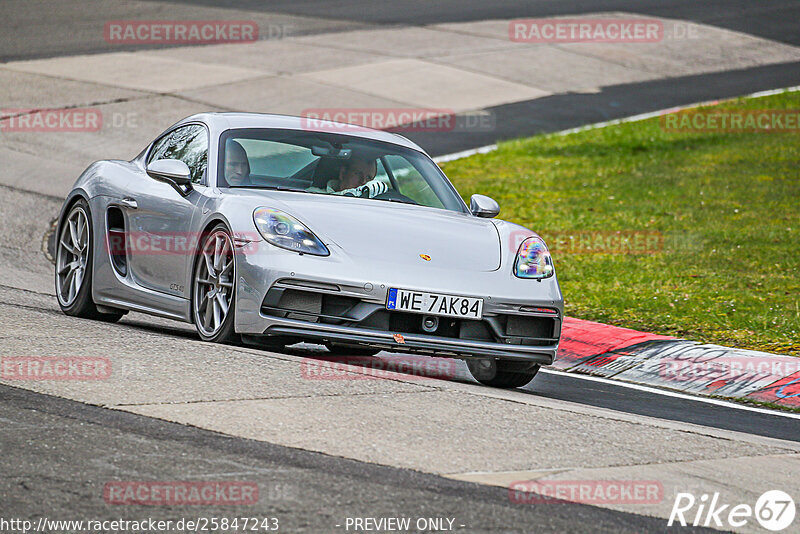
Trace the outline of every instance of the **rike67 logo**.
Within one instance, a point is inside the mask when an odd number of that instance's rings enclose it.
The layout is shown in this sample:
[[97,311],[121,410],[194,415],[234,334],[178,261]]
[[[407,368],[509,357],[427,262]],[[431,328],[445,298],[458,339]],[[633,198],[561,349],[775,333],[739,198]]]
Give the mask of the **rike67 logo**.
[[729,528],[743,528],[754,518],[762,528],[775,532],[783,531],[793,524],[796,513],[795,503],[791,496],[780,490],[768,490],[756,500],[754,507],[747,503],[733,504],[724,502],[717,491],[712,495],[704,494],[698,499],[691,493],[677,493],[668,521],[668,526],[678,525],[683,526]]

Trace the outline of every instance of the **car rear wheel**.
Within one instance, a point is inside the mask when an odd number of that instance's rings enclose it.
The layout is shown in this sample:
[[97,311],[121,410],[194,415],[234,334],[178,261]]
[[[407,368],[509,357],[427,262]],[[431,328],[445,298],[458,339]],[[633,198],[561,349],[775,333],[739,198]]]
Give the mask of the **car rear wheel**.
[[524,361],[508,360],[478,359],[471,359],[466,361],[470,372],[475,379],[482,384],[493,387],[502,388],[517,388],[525,386],[533,380],[539,370],[539,365]]
[[236,273],[233,243],[230,233],[224,225],[220,224],[213,229],[203,239],[194,271],[193,282],[193,319],[199,335],[203,341],[223,343],[233,341],[235,337],[234,326],[234,302]]
[[55,289],[60,308],[67,315],[113,322],[119,320],[125,312],[101,313],[93,301],[91,294],[91,284],[93,264],[93,233],[89,205],[84,199],[80,198],[74,203],[60,226],[56,248]]

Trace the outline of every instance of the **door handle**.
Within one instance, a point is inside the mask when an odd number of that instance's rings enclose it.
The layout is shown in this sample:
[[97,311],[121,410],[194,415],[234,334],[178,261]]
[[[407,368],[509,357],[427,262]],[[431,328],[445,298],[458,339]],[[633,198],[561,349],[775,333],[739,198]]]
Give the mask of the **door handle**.
[[138,208],[138,204],[136,200],[132,198],[128,197],[119,200],[118,203],[121,206],[130,209],[134,209],[134,210]]

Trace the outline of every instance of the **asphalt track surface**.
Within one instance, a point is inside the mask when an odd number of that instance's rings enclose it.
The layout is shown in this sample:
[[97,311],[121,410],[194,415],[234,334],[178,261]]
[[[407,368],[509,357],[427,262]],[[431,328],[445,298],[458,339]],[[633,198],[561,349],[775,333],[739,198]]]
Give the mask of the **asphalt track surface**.
[[[511,505],[505,489],[461,482],[413,471],[376,465],[221,434],[0,385],[0,421],[4,427],[0,439],[0,516],[39,517],[44,511],[58,518],[104,517],[112,513],[99,493],[104,483],[124,472],[127,479],[180,480],[191,474],[244,473],[274,497],[247,515],[280,517],[287,531],[326,532],[346,516],[450,516],[468,532],[512,532],[541,531],[647,532],[665,530],[664,520],[571,503],[530,506]],[[706,2],[645,0],[636,2],[566,1],[484,2],[476,0],[433,2],[422,1],[374,2],[241,1],[236,9],[266,12],[298,24],[304,33],[327,32],[372,25],[412,25],[516,17],[536,17],[616,10],[702,22],[795,45],[800,44],[800,1],[776,1],[765,3],[723,0]],[[735,96],[761,90],[800,84],[800,63],[794,63],[606,88],[598,94],[565,94],[492,108],[499,130],[483,136],[434,138],[419,134],[411,136],[435,155],[472,148],[504,139],[563,129],[686,103]],[[79,3],[6,1],[0,7],[0,61],[107,51],[107,46],[78,24],[82,17],[103,20],[138,17],[149,12],[147,3],[157,4],[162,18],[187,18],[186,9],[226,7],[227,1],[175,1],[169,2],[93,2],[89,11]],[[531,395],[620,412],[800,442],[798,420],[629,389],[619,385],[587,381],[564,374],[542,374],[525,390]],[[156,516],[161,519],[197,515],[195,510],[172,509],[167,512],[128,507],[126,518]],[[168,337],[173,334],[145,321],[132,326]],[[212,508],[203,510],[202,515],[236,515]],[[47,24],[34,24],[46,12]]]
[[[105,1],[63,2],[59,0],[5,0],[0,7],[0,18],[3,22],[3,32],[0,36],[0,61],[99,52],[111,49],[89,22],[138,18],[193,19],[199,8],[214,9],[226,8],[229,14],[238,11],[260,12],[272,15],[275,22],[290,24],[296,34],[303,34],[335,31],[361,26],[416,25],[496,19],[548,17],[616,11],[687,20],[751,34],[794,45],[800,44],[800,2],[793,0],[773,0],[769,2],[755,2],[748,0],[609,0],[519,0],[486,2],[482,0],[395,0],[389,3],[366,0],[347,1],[323,0],[302,1],[292,0],[242,0],[235,2],[220,0],[148,0],[136,2]],[[312,17],[320,22],[307,24]],[[47,19],[42,21],[42,13],[47,13]]]
[[[800,16],[800,3],[792,0],[780,0],[768,2],[754,2],[746,0],[715,0],[707,1],[685,0],[504,0],[489,2],[478,0],[450,0],[431,2],[424,0],[394,0],[391,5],[365,0],[342,2],[327,0],[300,1],[280,0],[266,3],[255,0],[237,1],[237,7],[287,14],[304,15],[379,24],[405,24],[412,25],[496,19],[566,16],[586,13],[623,11],[653,16],[691,20],[795,44],[800,43],[800,30],[796,22]],[[170,0],[171,2],[192,5],[221,5],[220,0]]]
[[740,96],[777,88],[792,87],[800,84],[800,62],[730,71],[605,87],[597,94],[560,94],[489,108],[485,110],[493,115],[495,128],[490,132],[453,132],[446,136],[423,132],[403,133],[435,156],[455,153],[492,144],[499,140],[522,138],[538,134],[554,132],[684,105]]
[[[345,517],[454,517],[454,530],[464,532],[565,532],[581,531],[591,524],[593,532],[624,533],[663,531],[663,520],[567,502],[525,506],[510,503],[507,489],[455,481],[414,471],[391,468],[247,440],[131,414],[122,413],[0,385],[0,420],[4,426],[0,513],[5,517],[76,519],[117,517],[103,500],[103,486],[123,471],[127,480],[184,480],[188,474],[256,482],[262,497],[258,505],[235,509],[228,507],[170,507],[169,511],[145,506],[125,506],[124,517],[129,520],[152,518],[162,520],[199,517],[278,517],[281,532],[344,532]],[[35,461],[39,477],[31,478],[31,462]]]
[[[482,2],[478,0],[437,2],[401,0],[390,5],[372,1],[342,2],[321,1],[299,2],[291,1],[263,2],[248,0],[235,3],[235,9],[222,9],[230,4],[219,0],[175,0],[126,4],[114,0],[99,3],[91,2],[91,13],[80,7],[82,3],[9,0],[0,5],[0,20],[4,21],[0,41],[0,61],[27,59],[124,50],[125,46],[107,44],[97,30],[105,21],[133,18],[230,18],[240,13],[264,13],[262,24],[286,24],[295,36],[368,27],[416,25],[521,17],[530,18],[619,11],[685,20],[712,25],[794,45],[800,44],[800,1],[779,0],[766,3],[724,0],[700,2],[689,0],[658,1],[538,1]],[[403,132],[434,156],[459,152],[505,140],[566,129],[692,103],[739,96],[765,90],[800,85],[800,61],[751,68],[603,87],[597,94],[561,94],[488,108],[494,126],[489,130],[454,131],[447,135],[431,132]],[[38,24],[38,13],[47,8],[53,13],[46,24]],[[141,50],[149,47],[137,45],[130,50]]]

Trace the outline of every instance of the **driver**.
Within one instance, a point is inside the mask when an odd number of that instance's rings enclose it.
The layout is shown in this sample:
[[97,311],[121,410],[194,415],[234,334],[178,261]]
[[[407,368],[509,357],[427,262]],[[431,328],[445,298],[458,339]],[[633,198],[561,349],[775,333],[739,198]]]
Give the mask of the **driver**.
[[227,140],[226,145],[224,171],[225,179],[230,186],[241,186],[252,185],[250,178],[250,166],[246,151],[239,142],[232,140]]
[[350,196],[373,198],[387,191],[388,187],[386,183],[375,179],[377,172],[377,165],[375,160],[353,155],[345,164],[340,167],[338,179],[332,179],[328,181],[325,188],[311,187],[308,191]]

